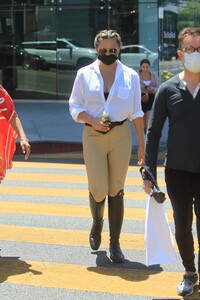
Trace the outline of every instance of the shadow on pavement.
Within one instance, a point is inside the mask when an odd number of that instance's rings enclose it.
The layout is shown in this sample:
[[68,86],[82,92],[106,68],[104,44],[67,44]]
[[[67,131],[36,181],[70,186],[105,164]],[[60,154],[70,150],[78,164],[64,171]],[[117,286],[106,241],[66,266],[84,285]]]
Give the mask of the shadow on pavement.
[[88,267],[87,270],[93,272],[100,274],[112,276],[116,276],[120,277],[125,280],[130,281],[134,281],[134,282],[147,280],[149,276],[150,275],[159,273],[163,271],[159,264],[150,268],[143,264],[138,262],[132,262],[128,260],[125,260],[125,262],[121,264],[115,264],[111,262],[107,255],[107,251],[96,251],[91,253],[94,255],[97,255],[96,262],[96,267]]
[[0,283],[1,283],[5,281],[11,276],[13,276],[21,274],[30,273],[30,272],[34,275],[41,275],[42,273],[42,272],[35,270],[31,269],[31,265],[24,261],[19,259],[19,257],[0,257]]

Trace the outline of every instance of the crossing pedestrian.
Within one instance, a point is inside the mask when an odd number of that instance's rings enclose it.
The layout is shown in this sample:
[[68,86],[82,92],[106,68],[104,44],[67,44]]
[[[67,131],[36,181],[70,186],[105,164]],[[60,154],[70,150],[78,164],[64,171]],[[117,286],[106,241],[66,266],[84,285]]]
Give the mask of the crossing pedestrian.
[[[166,118],[169,120],[169,124],[165,165],[165,177],[168,194],[172,205],[175,225],[175,236],[179,251],[185,271],[182,282],[177,286],[177,293],[183,296],[187,296],[193,294],[193,289],[199,282],[198,275],[200,272],[200,140],[199,140],[200,126],[200,28],[185,28],[179,34],[179,49],[177,53],[183,64],[184,70],[167,81],[162,84],[156,94],[151,115],[150,116],[146,139],[145,152],[145,163],[146,167],[156,179],[156,164],[159,141]],[[193,209],[193,205],[196,216],[196,221],[199,253],[198,257],[198,273],[197,272],[195,265],[194,244],[192,231]],[[150,181],[144,181],[144,185],[146,193],[150,193]]]
[[69,101],[70,112],[75,121],[85,123],[83,131],[83,152],[88,178],[89,200],[93,223],[89,238],[91,249],[96,250],[100,247],[101,241],[101,234],[103,226],[103,219],[106,196],[108,199],[108,215],[110,235],[110,242],[109,247],[111,260],[116,263],[123,263],[124,257],[119,242],[124,213],[124,184],[131,155],[132,145],[130,126],[128,120],[131,120],[135,128],[138,140],[138,164],[142,166],[144,158],[144,150],[143,113],[141,107],[140,83],[138,73],[122,64],[118,59],[121,46],[121,37],[115,30],[103,30],[96,35],[94,42],[98,57],[93,63],[79,70],[77,74]]
[[30,146],[25,134],[22,124],[19,118],[15,109],[14,103],[7,91],[0,85],[0,183],[4,179],[6,174],[6,170],[12,167],[12,159],[15,151],[15,147],[16,143],[15,142],[18,136],[20,140],[20,146],[24,155],[26,161],[30,154]]

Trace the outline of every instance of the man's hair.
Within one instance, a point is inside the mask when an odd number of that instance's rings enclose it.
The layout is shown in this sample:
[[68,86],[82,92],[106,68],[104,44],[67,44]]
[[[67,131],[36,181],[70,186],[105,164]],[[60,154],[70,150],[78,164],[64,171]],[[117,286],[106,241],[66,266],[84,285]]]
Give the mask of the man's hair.
[[120,35],[114,30],[103,30],[99,32],[96,36],[94,40],[94,47],[96,48],[101,41],[107,39],[115,39],[119,47],[121,47],[122,44]]
[[178,36],[179,44],[179,48],[181,49],[183,41],[186,38],[184,37],[191,36],[200,36],[200,27],[195,27],[191,28],[187,27],[189,28],[185,28],[181,30]]

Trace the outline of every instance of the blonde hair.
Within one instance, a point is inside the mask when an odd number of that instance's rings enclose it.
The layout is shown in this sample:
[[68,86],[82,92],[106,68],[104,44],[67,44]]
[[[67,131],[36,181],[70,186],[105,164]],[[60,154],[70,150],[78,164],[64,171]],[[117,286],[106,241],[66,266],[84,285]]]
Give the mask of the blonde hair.
[[115,39],[119,47],[121,47],[122,44],[120,35],[114,30],[103,30],[99,32],[96,36],[94,40],[94,47],[96,48],[102,40],[107,39]]
[[178,36],[179,44],[179,48],[181,49],[183,41],[186,38],[184,37],[191,36],[200,36],[200,27],[195,27],[191,28],[193,27],[189,28],[190,27],[186,28],[185,28],[181,30]]

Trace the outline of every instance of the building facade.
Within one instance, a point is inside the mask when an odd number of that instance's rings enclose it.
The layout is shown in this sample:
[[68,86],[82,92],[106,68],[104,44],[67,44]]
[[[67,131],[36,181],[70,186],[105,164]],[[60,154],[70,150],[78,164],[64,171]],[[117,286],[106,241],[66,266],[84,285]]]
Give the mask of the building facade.
[[12,95],[13,99],[65,100],[69,97],[77,69],[94,61],[97,57],[93,42],[96,33],[103,29],[116,29],[121,36],[123,44],[120,58],[122,62],[138,71],[141,58],[146,58],[150,60],[152,69],[158,73],[163,81],[181,70],[182,66],[176,55],[177,43],[177,36],[180,29],[186,26],[199,26],[200,7],[199,0],[174,1],[162,0],[0,0],[0,77],[1,83]]

